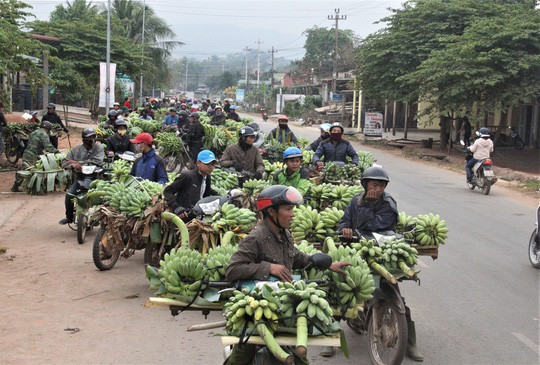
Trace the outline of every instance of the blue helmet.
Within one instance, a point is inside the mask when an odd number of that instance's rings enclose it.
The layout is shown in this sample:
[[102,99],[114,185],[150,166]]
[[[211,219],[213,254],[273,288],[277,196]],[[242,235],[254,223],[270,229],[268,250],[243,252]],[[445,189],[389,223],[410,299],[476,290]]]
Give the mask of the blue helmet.
[[290,147],[286,149],[283,154],[283,160],[289,159],[290,158],[294,158],[298,157],[302,158],[303,157],[302,152],[299,148],[295,147]]
[[231,105],[230,108],[231,110],[235,110],[236,108],[236,106],[235,105]]

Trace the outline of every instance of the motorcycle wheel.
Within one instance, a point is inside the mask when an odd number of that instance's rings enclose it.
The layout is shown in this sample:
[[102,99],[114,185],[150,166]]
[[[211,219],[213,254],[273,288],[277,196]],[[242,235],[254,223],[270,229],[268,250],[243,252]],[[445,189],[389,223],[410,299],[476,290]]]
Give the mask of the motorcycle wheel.
[[19,155],[17,149],[17,141],[11,140],[9,142],[5,143],[5,152],[6,158],[11,164],[15,164],[17,163],[19,159]]
[[85,214],[81,214],[77,219],[77,240],[79,244],[83,244],[85,242],[86,234],[88,230],[88,218]]
[[484,195],[488,195],[490,191],[491,187],[491,181],[484,177],[483,180],[483,184],[481,188],[481,190]]
[[[368,325],[368,336],[369,354],[371,363],[377,365],[396,365],[401,364],[405,355],[408,340],[407,323],[405,314],[399,313],[396,305],[389,301],[383,300],[376,305],[375,310],[370,317]],[[376,324],[377,330],[375,329]]]
[[513,145],[517,150],[520,150],[524,148],[525,146],[525,142],[520,138],[515,138]]
[[107,238],[105,234],[105,227],[101,227],[97,233],[94,241],[92,254],[94,263],[97,268],[101,271],[109,270],[113,268],[117,261],[120,255],[120,251],[114,248],[107,248],[106,243]]
[[537,234],[538,236],[538,229],[535,229],[532,234],[530,239],[529,246],[529,260],[532,266],[537,269],[540,269],[540,248],[538,243],[539,240]]

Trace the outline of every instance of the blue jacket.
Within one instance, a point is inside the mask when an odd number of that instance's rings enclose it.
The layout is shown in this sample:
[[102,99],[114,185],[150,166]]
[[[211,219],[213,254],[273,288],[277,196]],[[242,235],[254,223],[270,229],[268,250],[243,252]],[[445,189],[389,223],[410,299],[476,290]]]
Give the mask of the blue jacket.
[[373,232],[395,231],[397,222],[398,213],[396,201],[386,191],[377,201],[371,202],[364,201],[364,193],[353,197],[338,225],[338,232],[341,232],[343,228],[349,228],[360,231],[362,235]]
[[152,149],[147,153],[135,160],[130,173],[133,176],[164,184],[168,182],[168,178],[167,173],[165,167],[165,162],[161,157],[157,155],[154,149]]
[[167,115],[165,119],[163,124],[167,126],[176,125],[178,124],[179,117],[176,114],[174,117],[170,115]]
[[324,162],[327,163],[333,161],[337,161],[346,162],[346,157],[348,156],[352,158],[352,164],[358,164],[358,155],[352,146],[350,142],[343,140],[339,141],[336,145],[331,139],[326,139],[321,142],[317,148],[314,155],[313,162],[317,162],[324,157]]

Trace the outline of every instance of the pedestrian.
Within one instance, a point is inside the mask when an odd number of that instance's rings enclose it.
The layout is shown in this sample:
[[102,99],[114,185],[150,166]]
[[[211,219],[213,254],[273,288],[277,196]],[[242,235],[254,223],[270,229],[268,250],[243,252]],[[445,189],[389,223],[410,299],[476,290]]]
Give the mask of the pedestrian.
[[47,106],[47,112],[42,118],[41,122],[45,121],[49,121],[53,126],[53,130],[51,133],[50,139],[52,144],[55,148],[58,148],[58,136],[55,131],[56,127],[60,127],[66,134],[69,134],[69,130],[64,124],[61,119],[56,112],[56,105],[50,102]]

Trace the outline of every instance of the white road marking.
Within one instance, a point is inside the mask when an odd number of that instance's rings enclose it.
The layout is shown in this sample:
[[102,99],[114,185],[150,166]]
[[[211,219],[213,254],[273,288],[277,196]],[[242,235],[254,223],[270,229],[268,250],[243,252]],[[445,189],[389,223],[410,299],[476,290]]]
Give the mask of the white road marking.
[[421,260],[419,259],[417,263],[420,266],[424,268],[429,268],[429,265],[428,265]]
[[519,340],[523,343],[528,347],[539,355],[540,355],[540,350],[539,346],[534,343],[534,342],[530,340],[524,335],[520,333],[510,333],[513,335]]

